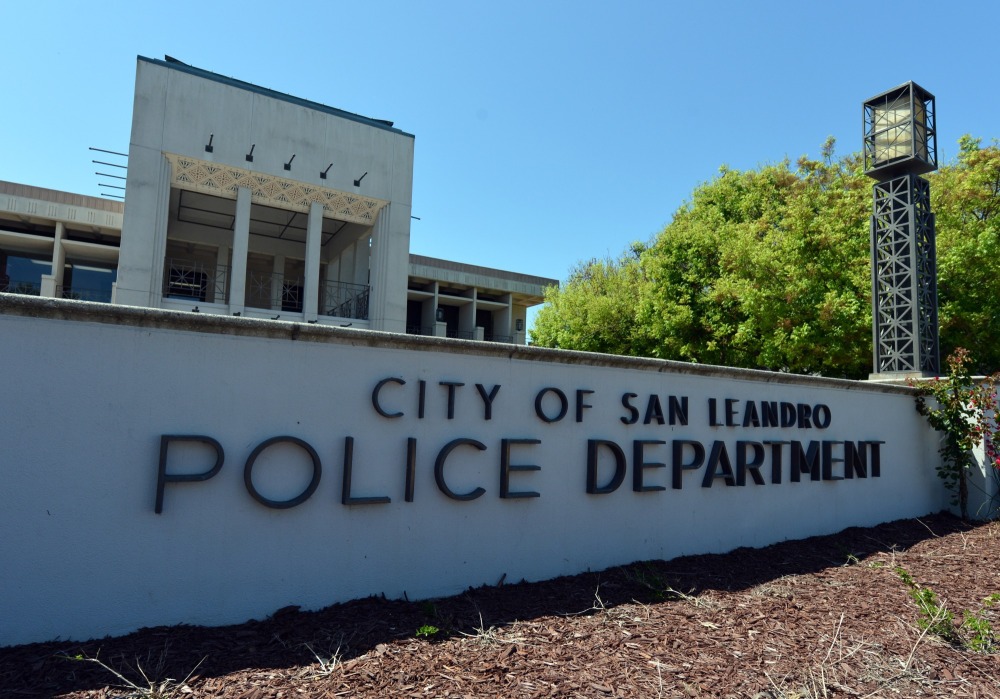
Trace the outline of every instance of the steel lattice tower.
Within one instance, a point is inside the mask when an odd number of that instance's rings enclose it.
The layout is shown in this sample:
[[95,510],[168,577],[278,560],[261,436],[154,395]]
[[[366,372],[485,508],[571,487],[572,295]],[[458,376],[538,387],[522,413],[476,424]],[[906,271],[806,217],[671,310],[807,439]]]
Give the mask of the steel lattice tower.
[[865,172],[878,181],[873,188],[873,209],[871,219],[871,244],[874,374],[937,375],[940,371],[937,312],[935,232],[928,181],[918,176],[937,169],[934,97],[911,81],[864,102]]

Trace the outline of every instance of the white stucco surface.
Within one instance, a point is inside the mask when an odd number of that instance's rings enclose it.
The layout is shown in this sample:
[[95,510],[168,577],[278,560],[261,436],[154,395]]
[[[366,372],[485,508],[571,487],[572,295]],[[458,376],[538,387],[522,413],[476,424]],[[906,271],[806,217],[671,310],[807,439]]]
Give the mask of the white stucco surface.
[[[757,546],[938,511],[948,503],[934,471],[936,440],[905,389],[672,363],[271,322],[0,295],[0,364],[5,367],[5,411],[0,434],[0,645],[124,633],[145,626],[180,623],[218,625],[262,617],[291,603],[309,609],[374,594],[415,599],[446,595],[500,580],[536,580],[636,561]],[[849,479],[790,482],[787,444],[781,484],[771,483],[771,460],[760,469],[766,485],[727,486],[722,477],[702,488],[704,468],[682,472],[682,489],[671,488],[671,444],[678,439],[725,443],[735,467],[737,441],[880,441],[881,476]],[[303,504],[287,509],[270,509],[251,497],[244,483],[244,466],[253,449],[269,438],[288,435],[312,445],[323,466],[318,488]],[[226,456],[219,474],[204,482],[166,484],[162,514],[154,512],[161,435],[206,435],[220,442]],[[735,399],[740,421],[750,400],[829,406],[830,424],[824,429],[709,426],[709,399]],[[312,472],[308,455],[297,446],[281,444],[264,451],[253,468],[255,488],[272,500],[290,499],[303,490]],[[588,439],[614,440],[628,461],[623,484],[609,494],[587,494]],[[688,399],[689,424],[642,424],[649,395]],[[167,473],[206,471],[215,457],[207,447],[174,442],[168,453]],[[540,498],[500,498],[501,439],[539,441],[512,447],[510,463],[540,468],[510,473],[511,491],[537,491]],[[442,471],[448,488],[461,495],[481,486],[485,494],[469,502],[448,498],[435,481],[435,461],[444,446],[459,437],[480,441],[486,450],[461,445],[449,455]],[[544,388],[559,388],[570,401],[566,418],[550,423],[536,415],[535,398]],[[353,497],[390,497],[388,504],[341,504],[346,438],[353,437]],[[668,464],[644,469],[645,484],[666,487],[654,492],[633,491],[633,441],[663,440],[646,448],[646,461]],[[413,501],[405,501],[408,438],[416,438]],[[638,424],[624,425],[624,393],[637,393]],[[608,450],[600,451],[597,485],[606,485],[614,469]],[[388,377],[379,399],[383,411],[403,416],[383,418],[372,405],[373,388]],[[476,383],[488,392],[499,385],[488,421]],[[439,382],[456,382],[453,419],[448,418],[448,388]],[[559,408],[553,391],[541,403],[550,417]],[[425,381],[424,418],[418,416],[420,381]],[[576,422],[576,390],[586,405]]]

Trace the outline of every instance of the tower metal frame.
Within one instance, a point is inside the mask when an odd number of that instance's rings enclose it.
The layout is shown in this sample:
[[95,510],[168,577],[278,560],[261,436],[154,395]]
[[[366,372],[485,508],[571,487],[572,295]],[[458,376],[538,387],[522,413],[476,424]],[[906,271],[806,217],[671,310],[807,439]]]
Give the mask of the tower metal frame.
[[936,374],[940,371],[937,310],[935,220],[930,208],[930,189],[928,181],[914,174],[907,174],[873,186],[873,213],[871,217],[871,239],[874,372],[879,373]]
[[911,81],[864,102],[864,154],[866,174],[875,179],[871,220],[872,308],[873,364],[875,374],[937,375],[940,371],[936,269],[935,219],[930,207],[930,185],[920,175],[937,169],[935,102],[933,95]]

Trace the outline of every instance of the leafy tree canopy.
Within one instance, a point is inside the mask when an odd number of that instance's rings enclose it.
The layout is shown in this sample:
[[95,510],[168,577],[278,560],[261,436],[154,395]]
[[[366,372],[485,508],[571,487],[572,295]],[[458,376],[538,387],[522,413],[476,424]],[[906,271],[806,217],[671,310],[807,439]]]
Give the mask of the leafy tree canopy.
[[[864,176],[858,153],[835,159],[832,138],[823,146],[821,160],[786,161],[743,172],[723,167],[718,177],[694,190],[692,198],[675,213],[672,221],[647,244],[635,243],[618,258],[579,263],[561,289],[551,288],[531,332],[536,345],[795,372],[862,378],[871,371],[871,287],[869,225],[872,180]],[[957,160],[931,176],[932,208],[936,214],[942,356],[959,345],[970,349],[982,373],[1000,366],[1000,149],[965,136]]]

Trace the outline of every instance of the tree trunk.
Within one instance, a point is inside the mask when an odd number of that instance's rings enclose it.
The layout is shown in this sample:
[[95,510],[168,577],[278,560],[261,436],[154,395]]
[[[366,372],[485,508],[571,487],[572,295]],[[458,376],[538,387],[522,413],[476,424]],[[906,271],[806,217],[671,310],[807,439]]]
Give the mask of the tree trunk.
[[960,467],[958,475],[959,479],[959,496],[961,517],[964,522],[969,522],[968,507],[968,491],[967,470],[968,462],[964,461],[959,464]]

